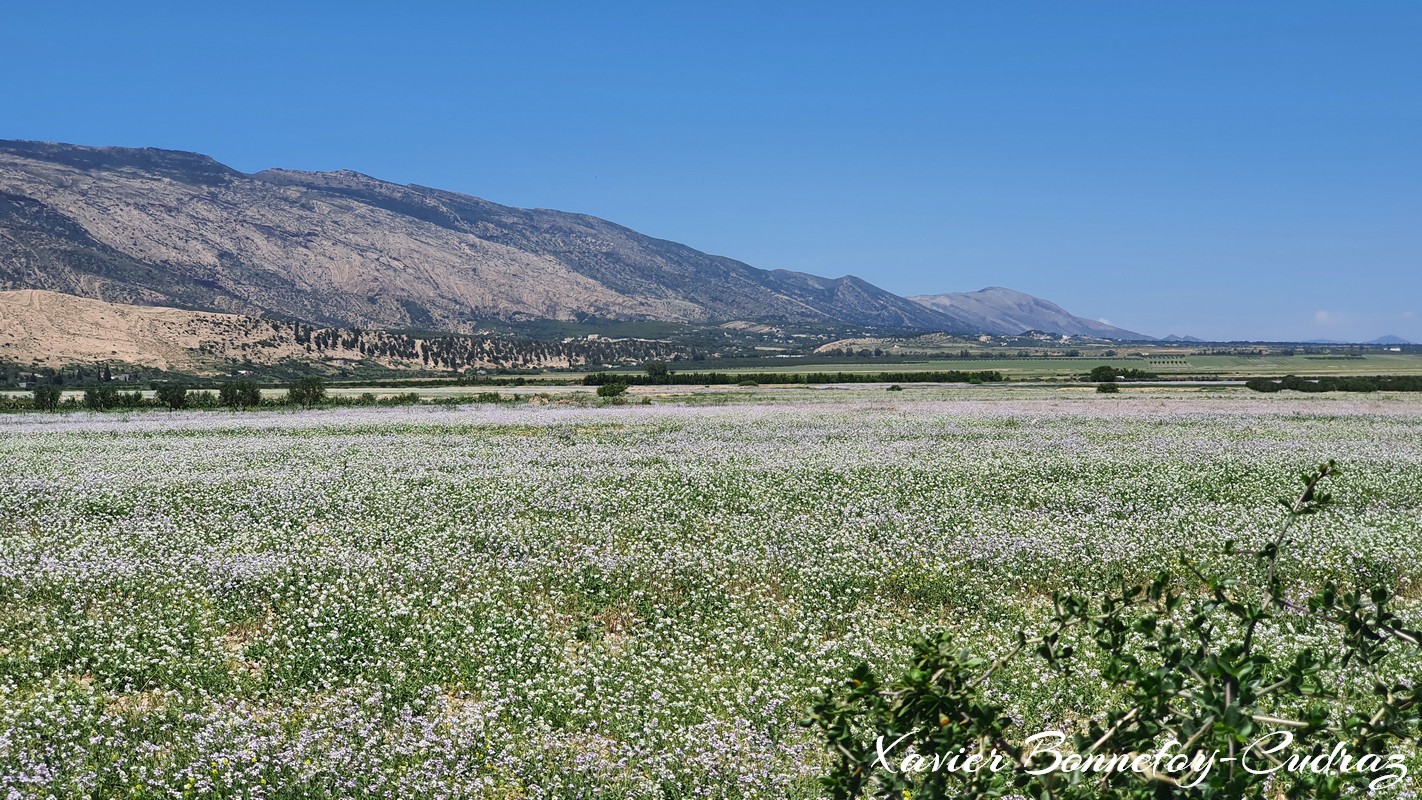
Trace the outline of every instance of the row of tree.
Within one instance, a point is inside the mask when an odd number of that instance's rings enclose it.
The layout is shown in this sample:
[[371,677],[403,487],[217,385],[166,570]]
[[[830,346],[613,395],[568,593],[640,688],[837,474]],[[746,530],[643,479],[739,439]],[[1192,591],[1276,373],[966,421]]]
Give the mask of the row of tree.
[[998,371],[853,372],[769,373],[673,372],[662,365],[649,364],[646,374],[600,371],[584,376],[583,385],[600,386],[607,384],[638,385],[681,385],[794,384],[877,383],[910,383],[921,382],[978,384],[1004,381],[1004,376]]
[[1359,392],[1392,391],[1413,392],[1422,391],[1422,376],[1370,376],[1302,378],[1290,375],[1278,380],[1265,378],[1252,378],[1244,384],[1251,390],[1267,393],[1289,390],[1314,393],[1327,392]]
[[228,407],[234,409],[252,408],[264,403],[309,406],[321,404],[326,398],[325,384],[320,378],[308,377],[289,385],[285,398],[263,399],[261,389],[254,381],[225,382],[216,393],[204,390],[193,390],[180,383],[152,383],[153,397],[149,399],[139,390],[125,392],[112,385],[102,384],[85,388],[82,397],[64,400],[62,387],[51,384],[38,385],[32,390],[31,407],[37,410],[52,411],[67,405],[98,411],[147,407],[160,407],[171,409]]
[[[139,391],[122,392],[111,386],[100,385],[86,388],[81,397],[63,398],[63,390],[56,386],[44,385],[35,388],[28,402],[0,396],[0,410],[36,409],[48,411],[83,408],[97,411],[126,410],[143,408],[192,409],[234,409],[333,406],[396,406],[417,405],[427,401],[426,397],[414,391],[381,396],[369,392],[356,396],[327,394],[324,382],[318,377],[307,377],[289,384],[284,395],[264,396],[259,385],[248,380],[224,383],[217,390],[195,389],[179,384],[154,384],[152,398]],[[505,395],[495,392],[479,392],[474,394],[452,395],[432,400],[436,404],[500,403],[526,399],[516,395]]]

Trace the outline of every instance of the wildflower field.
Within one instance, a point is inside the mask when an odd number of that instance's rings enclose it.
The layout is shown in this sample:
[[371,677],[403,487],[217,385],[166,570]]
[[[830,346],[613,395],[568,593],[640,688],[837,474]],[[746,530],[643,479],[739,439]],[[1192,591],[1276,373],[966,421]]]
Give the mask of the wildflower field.
[[[502,405],[248,413],[25,414],[0,417],[0,797],[814,798],[829,759],[813,730],[800,725],[811,703],[862,660],[883,669],[904,663],[915,635],[951,629],[968,650],[992,656],[1048,615],[1053,590],[1097,591],[1186,561],[1218,575],[1246,566],[1219,553],[1225,539],[1256,545],[1279,529],[1279,499],[1296,490],[1298,470],[1332,457],[1341,463],[1333,510],[1298,525],[1280,569],[1299,588],[1382,579],[1397,589],[1414,628],[1422,616],[1422,400],[1382,394],[1359,397],[1182,393],[1099,395],[927,389],[894,393],[862,390],[746,393],[723,403],[569,408]],[[1066,681],[1025,660],[992,689],[1025,730],[1071,725],[1106,705],[1113,688],[1081,672]],[[1422,675],[1422,664],[1403,660],[1388,669]]]

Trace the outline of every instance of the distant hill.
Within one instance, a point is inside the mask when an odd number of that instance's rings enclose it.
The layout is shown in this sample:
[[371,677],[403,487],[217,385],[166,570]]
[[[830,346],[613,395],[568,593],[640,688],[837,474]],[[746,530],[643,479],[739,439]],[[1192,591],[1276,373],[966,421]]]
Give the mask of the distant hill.
[[1387,335],[1365,342],[1352,342],[1344,340],[1330,339],[1325,338],[1307,340],[1304,344],[1322,344],[1333,345],[1356,344],[1399,345],[1411,344],[1411,342],[1394,335]]
[[1196,343],[1206,341],[1190,335],[1183,335],[1169,334],[1158,341],[1168,342]]
[[595,217],[549,210],[512,208],[448,191],[389,183],[348,171],[326,173],[272,170],[246,175],[203,155],[176,151],[0,141],[0,289],[41,289],[116,302],[275,317],[356,328],[473,331],[485,320],[650,320],[696,323],[736,321],[845,324],[912,330],[969,330],[968,321],[906,300],[856,277],[828,278],[782,270],[766,270],[645,235]]
[[[122,305],[39,290],[0,291],[0,359],[25,364],[56,367],[76,363],[97,363],[108,362],[142,364],[163,370],[187,370],[199,365],[202,347],[223,340],[236,349],[247,343],[254,344],[265,336],[254,320],[235,315],[184,311],[178,309]],[[295,355],[299,347],[287,353]]]
[[460,371],[472,368],[543,368],[642,362],[647,359],[666,359],[682,354],[681,349],[664,342],[610,339],[533,342],[490,336],[444,335],[416,335],[397,332],[315,327],[302,323],[238,315],[112,303],[39,290],[0,291],[0,361],[25,366],[56,368],[77,364],[103,364],[139,366],[188,374],[227,374],[239,368],[283,365],[327,371],[356,366],[378,367],[393,371]]
[[968,322],[970,327],[984,333],[1014,335],[1030,330],[1121,340],[1153,340],[1150,336],[1119,328],[1106,323],[1075,316],[1054,303],[1017,291],[1001,287],[990,287],[978,291],[912,296],[908,298],[926,307]]

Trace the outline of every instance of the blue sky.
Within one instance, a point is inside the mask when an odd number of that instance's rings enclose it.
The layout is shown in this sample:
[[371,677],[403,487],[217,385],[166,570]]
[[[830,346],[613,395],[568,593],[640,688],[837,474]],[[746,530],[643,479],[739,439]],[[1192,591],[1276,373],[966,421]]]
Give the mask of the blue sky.
[[1145,332],[1221,338],[1371,338],[1388,332],[1422,342],[1422,3],[1380,0],[1372,2],[714,3],[242,3],[13,3],[0,22],[0,137],[203,151],[238,168],[353,169],[382,178],[459,190],[507,204],[580,211],[759,266],[863,277],[904,295],[1005,285],[1054,300],[1074,312]]

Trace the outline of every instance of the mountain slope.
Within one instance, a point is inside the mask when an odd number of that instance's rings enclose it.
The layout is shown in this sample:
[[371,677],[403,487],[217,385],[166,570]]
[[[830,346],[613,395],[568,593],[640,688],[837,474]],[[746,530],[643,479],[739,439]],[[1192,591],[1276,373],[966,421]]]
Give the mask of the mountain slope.
[[990,287],[979,291],[913,296],[907,298],[926,307],[966,321],[969,326],[986,333],[1012,335],[1031,330],[1123,340],[1149,340],[1153,337],[1122,329],[1106,323],[1075,316],[1054,303],[1017,291],[1001,287]]
[[453,192],[387,183],[352,172],[317,173],[277,170],[244,175],[198,153],[0,141],[0,289],[43,289],[110,301],[288,318],[356,328],[418,328],[471,332],[487,319],[643,319],[679,322],[753,321],[866,325],[923,330],[968,330],[967,320],[908,301],[854,277],[827,279],[796,272],[765,270],[651,237],[584,214],[510,208]]

